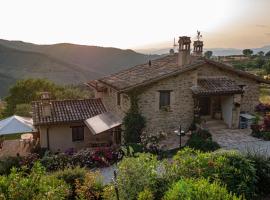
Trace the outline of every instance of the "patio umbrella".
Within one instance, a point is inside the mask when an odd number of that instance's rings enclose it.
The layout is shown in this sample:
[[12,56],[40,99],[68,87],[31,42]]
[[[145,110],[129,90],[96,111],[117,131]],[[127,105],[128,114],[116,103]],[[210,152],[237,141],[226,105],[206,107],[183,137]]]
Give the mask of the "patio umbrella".
[[0,121],[0,135],[6,135],[20,133],[29,133],[36,132],[35,128],[33,126],[33,120],[30,118],[22,117],[14,115],[12,116],[7,118]]

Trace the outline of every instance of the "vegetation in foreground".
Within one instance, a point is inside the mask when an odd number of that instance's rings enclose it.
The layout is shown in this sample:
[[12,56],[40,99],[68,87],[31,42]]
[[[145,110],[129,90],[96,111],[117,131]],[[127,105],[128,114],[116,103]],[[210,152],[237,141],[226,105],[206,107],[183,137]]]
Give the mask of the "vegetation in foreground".
[[78,166],[74,166],[65,169],[49,171],[44,168],[40,161],[34,163],[32,167],[20,166],[12,169],[8,174],[0,176],[0,199],[59,199],[112,200],[116,199],[116,189],[120,200],[175,200],[179,199],[206,200],[210,199],[219,200],[258,199],[263,196],[270,194],[269,184],[270,182],[270,159],[254,154],[243,155],[239,153],[230,151],[218,151],[205,153],[189,148],[185,148],[177,153],[174,157],[172,161],[165,159],[159,161],[155,155],[148,153],[138,153],[130,157],[126,157],[118,163],[118,167],[117,176],[114,183],[104,185],[100,174]]

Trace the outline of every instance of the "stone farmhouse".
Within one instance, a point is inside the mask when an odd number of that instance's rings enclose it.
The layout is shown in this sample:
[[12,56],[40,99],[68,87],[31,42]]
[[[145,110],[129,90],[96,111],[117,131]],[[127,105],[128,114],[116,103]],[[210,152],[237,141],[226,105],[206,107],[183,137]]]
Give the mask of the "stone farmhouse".
[[121,121],[130,107],[131,94],[137,93],[139,110],[146,120],[146,126],[145,130],[147,134],[156,134],[160,132],[171,133],[181,125],[187,131],[197,114],[205,120],[222,120],[228,128],[239,128],[239,116],[241,112],[253,113],[255,107],[259,102],[259,90],[260,84],[269,84],[270,82],[255,75],[236,69],[229,65],[202,57],[203,49],[203,41],[197,39],[193,44],[193,50],[191,54],[191,37],[179,37],[179,50],[176,54],[172,49],[169,55],[163,57],[96,80],[89,81],[87,85],[95,90],[95,98],[83,100],[68,100],[60,101],[50,100],[49,95],[44,93],[41,101],[33,102],[33,118],[34,124],[40,133],[40,146],[55,151],[64,151],[69,148],[79,149],[89,147],[118,145],[121,141]]
[[95,89],[95,94],[96,98],[100,98],[108,110],[123,118],[130,105],[130,94],[136,90],[139,100],[138,104],[141,113],[146,119],[146,132],[153,134],[160,132],[164,132],[169,133],[177,129],[180,125],[187,131],[194,119],[194,114],[198,113],[203,119],[208,120],[215,119],[224,121],[228,128],[239,128],[239,112],[253,113],[255,107],[259,102],[259,88],[261,83],[269,84],[270,82],[255,75],[236,69],[229,65],[208,59],[202,57],[203,49],[203,41],[197,40],[193,42],[193,51],[191,54],[191,41],[190,37],[179,37],[179,50],[176,54],[172,49],[169,55],[119,72],[88,83],[89,86]]

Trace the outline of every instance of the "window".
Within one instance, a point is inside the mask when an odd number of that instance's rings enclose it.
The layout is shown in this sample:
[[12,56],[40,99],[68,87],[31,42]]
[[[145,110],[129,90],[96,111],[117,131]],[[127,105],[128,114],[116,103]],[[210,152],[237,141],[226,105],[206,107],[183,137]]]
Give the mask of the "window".
[[164,91],[159,91],[160,95],[159,106],[159,108],[169,107],[170,105],[170,95],[171,91],[167,91],[168,90]]
[[117,105],[120,106],[121,102],[121,95],[118,91],[117,96]]
[[73,143],[75,141],[83,141],[84,139],[84,127],[82,126],[74,126],[76,127],[71,127],[72,129],[72,139]]

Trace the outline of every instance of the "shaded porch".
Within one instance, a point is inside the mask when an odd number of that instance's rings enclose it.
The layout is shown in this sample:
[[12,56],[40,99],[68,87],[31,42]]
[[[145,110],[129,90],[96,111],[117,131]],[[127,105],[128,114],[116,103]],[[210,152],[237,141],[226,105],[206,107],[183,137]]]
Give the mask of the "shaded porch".
[[225,77],[207,77],[203,78],[199,78],[196,86],[191,87],[193,93],[194,103],[194,114],[198,117],[205,122],[210,121],[220,122],[224,122],[228,128],[238,128],[239,124],[239,119],[242,96],[243,91],[242,86],[237,85],[234,81]]

